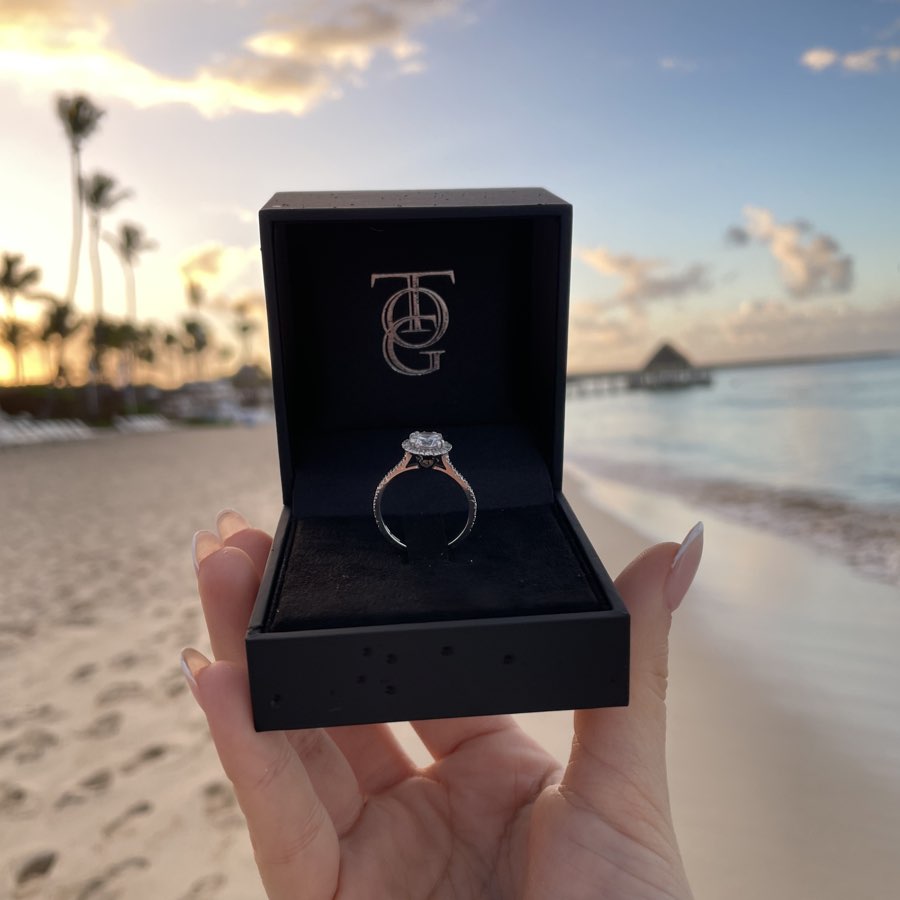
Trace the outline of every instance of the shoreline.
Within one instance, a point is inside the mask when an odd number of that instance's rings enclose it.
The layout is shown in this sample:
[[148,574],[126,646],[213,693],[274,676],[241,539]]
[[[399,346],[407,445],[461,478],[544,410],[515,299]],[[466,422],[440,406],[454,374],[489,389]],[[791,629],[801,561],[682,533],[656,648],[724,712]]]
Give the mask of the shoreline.
[[831,557],[837,557],[861,576],[900,590],[900,505],[893,503],[878,504],[810,488],[799,489],[737,481],[717,476],[702,478],[679,473],[648,463],[622,463],[574,452],[569,458],[568,468],[584,480],[615,484],[675,499],[685,506],[702,509],[735,523],[760,531],[775,531],[785,539]]

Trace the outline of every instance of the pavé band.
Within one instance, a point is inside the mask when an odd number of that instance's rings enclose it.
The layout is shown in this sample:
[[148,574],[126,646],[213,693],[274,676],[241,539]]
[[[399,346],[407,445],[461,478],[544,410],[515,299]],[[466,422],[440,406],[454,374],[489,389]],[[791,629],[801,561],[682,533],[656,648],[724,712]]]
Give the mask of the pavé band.
[[414,431],[401,445],[405,452],[400,462],[389,471],[377,486],[373,500],[373,512],[378,527],[383,536],[390,542],[405,549],[407,545],[391,532],[384,521],[381,509],[382,498],[386,488],[393,479],[403,474],[420,468],[427,469],[442,473],[449,477],[462,489],[466,496],[468,509],[467,520],[462,530],[448,543],[449,548],[456,545],[471,531],[475,521],[477,510],[477,503],[474,492],[465,477],[454,467],[449,458],[449,452],[453,447],[439,432],[422,432]]

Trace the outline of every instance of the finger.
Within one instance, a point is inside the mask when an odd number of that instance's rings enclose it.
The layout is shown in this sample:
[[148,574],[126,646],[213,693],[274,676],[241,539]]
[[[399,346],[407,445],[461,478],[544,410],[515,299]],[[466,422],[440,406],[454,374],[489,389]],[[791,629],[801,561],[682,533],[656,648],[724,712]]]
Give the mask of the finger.
[[436,761],[465,749],[470,750],[499,733],[523,734],[515,720],[509,715],[423,720],[410,723]]
[[231,782],[247,822],[259,871],[270,900],[332,900],[337,888],[339,869],[339,846],[334,827],[312,784],[305,768],[282,732],[256,732],[253,727],[246,673],[232,662],[210,663],[194,650],[183,653],[185,673],[193,693],[206,716],[223,769]]
[[214,656],[219,660],[226,660],[246,666],[245,635],[249,618],[259,587],[259,576],[253,563],[247,553],[236,547],[222,547],[200,561],[198,576],[198,586],[204,615]]
[[225,546],[235,547],[244,551],[250,559],[259,578],[263,575],[272,545],[272,538],[264,531],[252,528],[248,528],[232,535],[224,540]]
[[576,711],[573,750],[561,787],[573,791],[589,804],[610,809],[610,797],[622,798],[624,792],[634,801],[633,788],[647,801],[668,810],[665,762],[665,700],[668,671],[668,639],[672,612],[680,603],[696,573],[702,551],[702,525],[691,531],[681,546],[673,543],[659,544],[646,551],[628,566],[616,581],[616,586],[630,613],[631,623],[630,701],[628,707]]
[[204,559],[220,549],[223,545],[219,536],[209,531],[203,530],[197,532],[193,535],[192,542],[192,558],[195,574],[198,575],[200,566]]
[[221,542],[226,546],[234,546],[243,550],[250,557],[259,576],[262,576],[272,544],[272,539],[266,532],[253,528],[245,517],[234,509],[224,509],[217,516],[216,524]]
[[417,768],[403,749],[390,727],[383,724],[343,726],[328,729],[328,733],[347,761],[354,773],[360,790],[366,794],[373,795],[389,789],[415,773]]

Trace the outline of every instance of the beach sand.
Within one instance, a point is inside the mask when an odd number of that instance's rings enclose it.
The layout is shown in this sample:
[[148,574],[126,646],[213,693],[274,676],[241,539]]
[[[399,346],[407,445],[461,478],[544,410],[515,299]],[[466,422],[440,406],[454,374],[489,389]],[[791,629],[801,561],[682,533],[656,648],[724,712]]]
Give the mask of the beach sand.
[[[0,897],[36,897],[48,900],[254,900],[262,895],[240,813],[220,769],[201,714],[187,691],[178,667],[178,652],[189,643],[207,651],[190,559],[190,536],[197,529],[212,526],[219,508],[232,505],[261,527],[272,529],[282,506],[273,431],[266,428],[198,429],[159,434],[104,436],[93,441],[0,450],[0,772]],[[771,666],[758,668],[722,644],[709,614],[728,617],[730,607],[712,593],[724,563],[713,556],[708,580],[702,573],[676,618],[672,641],[669,748],[673,807],[687,866],[698,898],[787,900],[891,897],[900,883],[898,779],[878,774],[877,760],[864,766],[852,751],[853,741],[822,717],[803,715],[807,695],[786,678],[773,691]],[[627,526],[594,503],[580,478],[570,476],[565,490],[610,572],[615,574],[658,532]],[[520,717],[525,727],[562,759],[568,753],[571,714],[547,713]],[[745,614],[752,586],[742,581],[734,608]],[[761,563],[777,569],[782,563],[770,547]],[[694,522],[688,517],[668,539],[679,540]],[[420,760],[424,753],[402,726],[400,732]],[[715,546],[716,535],[707,523],[707,547]]]

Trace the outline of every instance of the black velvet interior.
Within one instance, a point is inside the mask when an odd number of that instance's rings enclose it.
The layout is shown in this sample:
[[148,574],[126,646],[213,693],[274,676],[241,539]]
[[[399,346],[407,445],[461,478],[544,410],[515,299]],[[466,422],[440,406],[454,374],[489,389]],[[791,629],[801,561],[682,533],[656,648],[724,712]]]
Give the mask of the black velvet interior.
[[[320,516],[370,516],[375,488],[381,479],[403,456],[402,442],[412,429],[392,428],[323,435],[309,438],[305,443],[291,506],[297,518],[314,518]],[[515,426],[458,426],[451,429],[442,428],[445,438],[452,444],[450,459],[472,486],[481,510],[552,503],[553,489],[546,465],[527,429]],[[395,478],[384,495],[384,510],[406,514],[442,513],[459,509],[465,503],[462,491],[448,478],[433,471],[417,471]]]
[[[331,475],[332,460],[319,454],[317,446],[337,435],[363,435],[379,430],[404,436],[412,430],[434,429],[447,433],[454,444],[459,427],[514,426],[526,431],[546,466],[554,456],[558,419],[560,225],[555,217],[510,216],[505,218],[375,219],[279,223],[272,233],[277,303],[271,323],[279,416],[285,421],[281,436],[284,474],[290,480],[295,472],[308,482]],[[396,372],[386,361],[383,313],[393,294],[406,288],[402,278],[372,279],[379,274],[453,271],[453,280],[444,275],[422,276],[421,286],[439,294],[448,309],[447,331],[430,350],[440,353],[440,368],[427,374],[412,376]],[[412,369],[428,365],[420,351],[400,348],[398,354]],[[419,310],[424,317],[436,315],[436,303],[423,292]],[[410,313],[410,296],[403,293],[396,306],[397,318]]]
[[547,613],[560,613],[601,609],[601,593],[575,550],[567,527],[552,504],[480,512],[473,532],[455,548],[443,549],[441,540],[456,533],[465,516],[398,517],[389,527],[411,544],[411,553],[390,546],[378,532],[371,517],[336,518],[327,517],[299,520],[286,539],[287,545],[276,594],[280,599],[270,614],[267,630],[282,631],[342,626]]

